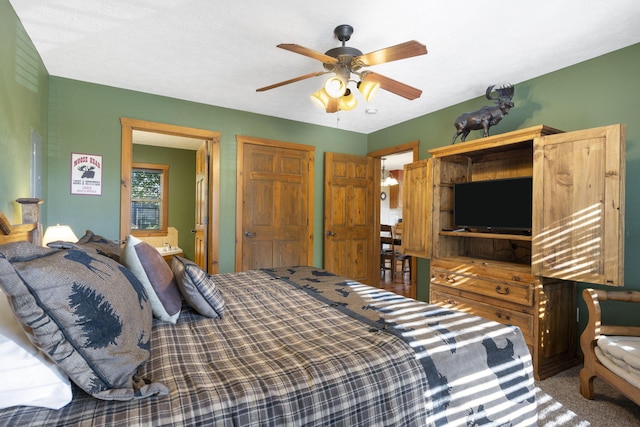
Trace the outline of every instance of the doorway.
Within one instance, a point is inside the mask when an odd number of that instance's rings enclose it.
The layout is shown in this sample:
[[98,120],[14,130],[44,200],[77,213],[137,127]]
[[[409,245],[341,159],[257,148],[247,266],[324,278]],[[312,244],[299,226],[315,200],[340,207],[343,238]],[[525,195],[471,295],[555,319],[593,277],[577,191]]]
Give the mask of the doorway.
[[[378,241],[379,246],[380,225],[384,223],[396,227],[401,224],[402,216],[402,197],[398,185],[394,188],[382,186],[380,180],[376,180],[376,193],[381,197],[376,197],[377,205],[376,226]],[[404,164],[419,161],[419,140],[367,153],[371,157],[375,157],[377,165],[382,165],[384,157],[385,175],[389,175],[389,171],[401,171]],[[411,256],[409,269],[411,279],[405,280],[408,275],[402,272],[394,276],[385,270],[381,271],[386,275],[381,277],[380,286],[395,292],[415,299],[417,295],[417,259]],[[376,264],[380,263],[379,254],[376,250],[374,255]],[[402,179],[401,174],[391,173],[398,178]],[[402,233],[406,234],[412,231],[403,229]],[[403,261],[403,270],[405,269]]]
[[[205,215],[206,229],[204,233],[205,244],[200,246],[200,253],[204,253],[204,258],[200,258],[202,268],[210,274],[219,273],[219,244],[217,240],[219,224],[219,157],[220,133],[206,130],[126,118],[121,118],[122,134],[121,139],[122,149],[121,154],[120,237],[123,241],[131,232],[131,212],[129,208],[131,200],[131,170],[133,159],[133,146],[138,136],[142,135],[153,136],[152,141],[147,141],[145,145],[170,146],[185,149],[187,144],[195,142],[199,145],[204,145],[208,153],[208,162],[209,176],[207,184],[206,200],[203,201],[207,215]],[[194,249],[198,254],[198,244]],[[194,223],[193,232],[197,229]],[[191,228],[185,232],[192,232]],[[193,186],[197,185],[194,180]],[[192,204],[196,205],[195,199]]]

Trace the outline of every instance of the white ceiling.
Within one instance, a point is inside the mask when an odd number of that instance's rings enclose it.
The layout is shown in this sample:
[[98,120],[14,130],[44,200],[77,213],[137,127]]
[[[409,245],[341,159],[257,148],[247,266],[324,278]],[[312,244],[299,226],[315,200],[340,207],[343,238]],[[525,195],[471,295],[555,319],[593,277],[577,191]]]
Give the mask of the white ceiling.
[[[637,0],[540,0],[533,2],[511,0],[393,1],[385,0],[325,1],[280,0],[10,0],[51,75],[155,94],[358,132],[367,134],[484,94],[488,85],[510,83],[517,84],[528,79],[640,42],[640,8]],[[259,93],[255,89],[323,69],[321,62],[275,47],[280,43],[295,43],[322,53],[341,44],[332,33],[338,24],[350,24],[356,30],[347,45],[366,53],[410,40],[417,40],[427,46],[429,54],[371,67],[372,71],[421,89],[422,97],[411,101],[382,90],[369,105],[363,99],[355,110],[328,114],[311,102],[308,96],[321,86],[324,75]],[[377,108],[377,115],[365,115],[365,107]]]

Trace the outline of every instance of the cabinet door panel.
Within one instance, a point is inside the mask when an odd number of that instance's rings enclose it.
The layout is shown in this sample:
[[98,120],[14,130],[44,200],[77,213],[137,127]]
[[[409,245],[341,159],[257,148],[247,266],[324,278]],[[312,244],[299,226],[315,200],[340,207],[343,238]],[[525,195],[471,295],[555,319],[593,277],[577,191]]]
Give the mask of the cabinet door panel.
[[432,204],[432,188],[433,184],[432,173],[432,159],[426,159],[405,165],[403,175],[403,227],[405,231],[403,235],[403,248],[406,254],[418,257],[431,258],[431,230]]
[[613,125],[604,127],[537,138],[534,142],[534,177],[532,270],[536,275],[562,279],[617,286],[623,286],[624,206],[625,141],[625,125]]

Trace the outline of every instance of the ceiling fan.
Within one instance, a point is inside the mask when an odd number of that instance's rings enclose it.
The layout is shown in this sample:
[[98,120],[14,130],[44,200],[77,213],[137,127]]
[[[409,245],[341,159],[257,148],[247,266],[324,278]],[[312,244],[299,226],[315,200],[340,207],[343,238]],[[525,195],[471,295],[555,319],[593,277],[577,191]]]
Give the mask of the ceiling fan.
[[353,74],[360,78],[356,83],[357,88],[368,102],[379,88],[383,89],[410,100],[421,97],[422,90],[410,86],[377,73],[362,69],[366,67],[426,54],[427,50],[425,45],[413,40],[365,54],[355,48],[345,46],[345,42],[349,40],[354,30],[352,26],[345,24],[337,26],[334,30],[335,37],[342,42],[342,46],[331,49],[323,53],[295,44],[279,44],[277,47],[321,61],[325,71],[318,71],[257,89],[258,93],[310,78],[326,74],[335,73],[326,80],[323,87],[310,97],[329,113],[356,108],[357,102],[348,85]]

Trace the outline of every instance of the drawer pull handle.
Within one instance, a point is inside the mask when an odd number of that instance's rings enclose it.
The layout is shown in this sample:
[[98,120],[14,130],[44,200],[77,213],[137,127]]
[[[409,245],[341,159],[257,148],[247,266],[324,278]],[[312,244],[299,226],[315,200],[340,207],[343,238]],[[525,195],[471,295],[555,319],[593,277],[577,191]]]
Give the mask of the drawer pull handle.
[[508,295],[510,292],[510,288],[508,287],[502,288],[502,286],[498,285],[495,289],[496,292],[503,295]]
[[448,283],[454,283],[456,282],[455,277],[454,275],[450,274],[451,275],[447,275],[445,279]]
[[511,319],[509,315],[503,315],[502,313],[496,312],[496,315],[498,319],[502,319],[508,321],[512,320]]
[[445,300],[446,303],[450,305],[455,306],[457,305],[457,301],[452,299],[449,299]]

